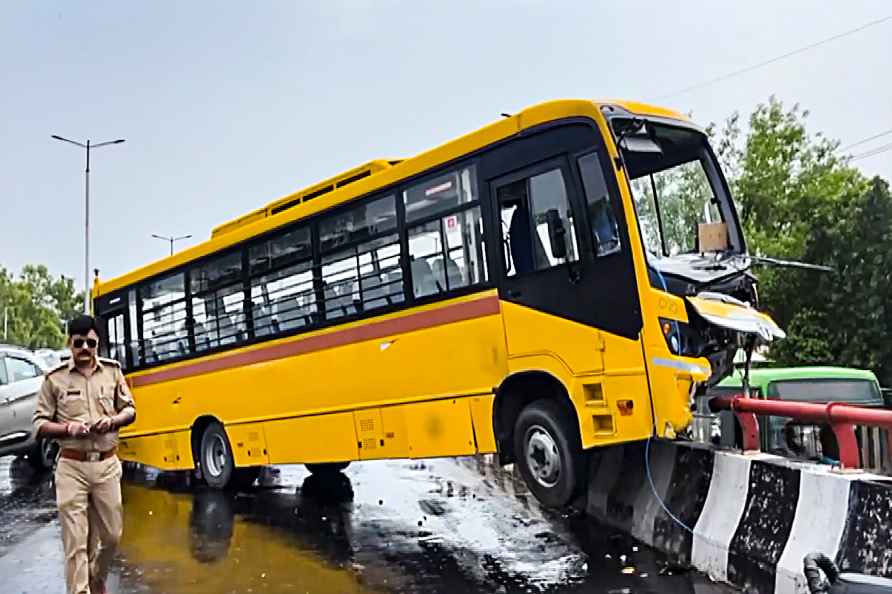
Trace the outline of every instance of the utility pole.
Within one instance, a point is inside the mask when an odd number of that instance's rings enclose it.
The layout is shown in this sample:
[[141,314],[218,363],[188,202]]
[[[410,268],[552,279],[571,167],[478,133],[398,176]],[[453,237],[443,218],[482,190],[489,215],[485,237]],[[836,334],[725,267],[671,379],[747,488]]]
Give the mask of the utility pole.
[[154,238],[162,240],[169,242],[170,256],[172,256],[174,252],[174,242],[182,240],[191,238],[193,236],[190,234],[186,235],[177,237],[170,237],[154,234],[150,235]]
[[84,314],[90,315],[90,309],[89,242],[89,222],[90,218],[89,197],[90,150],[102,147],[125,142],[125,139],[120,139],[93,144],[88,138],[86,144],[56,135],[52,135],[51,138],[72,144],[85,149],[86,153],[85,182],[85,252],[84,271],[85,277]]

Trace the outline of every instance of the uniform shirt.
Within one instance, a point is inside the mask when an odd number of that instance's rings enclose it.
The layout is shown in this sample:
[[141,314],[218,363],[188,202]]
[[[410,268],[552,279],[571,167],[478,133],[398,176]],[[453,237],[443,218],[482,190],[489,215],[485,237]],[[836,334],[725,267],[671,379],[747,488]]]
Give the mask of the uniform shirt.
[[[113,359],[98,358],[92,375],[88,378],[78,370],[73,359],[47,372],[38,396],[37,406],[33,416],[33,425],[37,431],[45,422],[82,422],[92,426],[104,417],[111,417],[128,408],[133,409],[134,403],[119,364]],[[103,434],[91,433],[85,438],[70,437],[58,440],[61,447],[86,451],[107,451],[118,446],[118,434],[116,429]]]

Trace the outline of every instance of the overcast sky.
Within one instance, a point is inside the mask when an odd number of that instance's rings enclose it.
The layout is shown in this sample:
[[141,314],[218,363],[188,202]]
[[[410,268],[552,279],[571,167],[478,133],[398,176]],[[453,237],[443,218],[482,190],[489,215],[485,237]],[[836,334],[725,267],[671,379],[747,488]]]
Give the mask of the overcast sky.
[[[178,247],[206,239],[212,227],[300,188],[376,157],[408,156],[486,124],[504,113],[550,98],[624,98],[658,102],[692,114],[701,124],[723,119],[736,110],[745,114],[772,94],[810,109],[810,128],[849,144],[892,127],[892,20],[755,71],[687,93],[661,97],[685,87],[773,57],[892,14],[887,0],[832,2],[757,0],[734,2],[699,1],[599,2],[522,1],[506,2],[322,0],[318,2],[4,1],[0,10],[0,143],[0,265],[16,272],[26,263],[40,263],[83,283],[83,155],[81,149],[49,139],[51,134],[96,142],[126,137],[126,143],[96,150],[92,163],[92,264],[108,279],[167,254],[168,246],[149,235],[194,235]],[[892,151],[856,162],[866,173],[892,177]],[[892,142],[890,135],[853,152]]]

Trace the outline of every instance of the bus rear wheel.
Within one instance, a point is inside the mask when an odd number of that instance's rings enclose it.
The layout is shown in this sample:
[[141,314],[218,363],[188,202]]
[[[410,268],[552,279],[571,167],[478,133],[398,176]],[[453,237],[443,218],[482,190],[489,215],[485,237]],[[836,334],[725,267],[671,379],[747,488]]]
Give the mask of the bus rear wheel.
[[549,507],[561,507],[570,503],[583,481],[584,460],[574,420],[566,410],[553,400],[541,399],[531,403],[522,410],[516,421],[513,438],[516,465],[529,489],[540,502]]
[[321,463],[305,464],[306,467],[311,474],[318,475],[328,475],[340,472],[349,466],[350,462],[338,462],[334,463]]
[[202,478],[209,487],[216,489],[224,489],[229,485],[234,473],[235,467],[231,449],[224,427],[217,421],[208,424],[202,435],[199,450],[199,459]]
[[59,448],[58,444],[54,440],[39,438],[33,448],[28,454],[28,461],[32,468],[39,471],[51,470],[54,466]]

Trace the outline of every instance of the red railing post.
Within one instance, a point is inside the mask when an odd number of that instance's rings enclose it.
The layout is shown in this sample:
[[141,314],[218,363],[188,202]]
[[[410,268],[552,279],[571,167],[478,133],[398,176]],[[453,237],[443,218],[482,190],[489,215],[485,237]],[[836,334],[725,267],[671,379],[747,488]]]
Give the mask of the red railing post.
[[855,425],[850,423],[832,423],[831,427],[835,435],[839,451],[840,461],[841,467],[845,469],[860,469],[861,465],[860,454],[857,440],[855,434]]
[[739,410],[738,405],[738,401],[744,397],[735,397],[732,403],[732,408],[742,430],[743,451],[761,451],[760,430],[757,417],[753,412]]
[[884,457],[882,450],[878,452],[879,460],[877,465],[881,470],[883,472],[892,472],[892,468],[889,467],[892,462],[892,429],[882,428],[883,431],[886,436],[886,451]]

